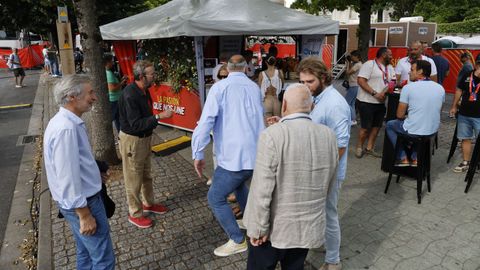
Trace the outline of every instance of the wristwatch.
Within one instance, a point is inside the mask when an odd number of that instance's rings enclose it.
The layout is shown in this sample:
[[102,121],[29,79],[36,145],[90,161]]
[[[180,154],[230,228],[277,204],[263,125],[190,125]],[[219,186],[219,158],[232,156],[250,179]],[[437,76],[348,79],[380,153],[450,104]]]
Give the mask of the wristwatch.
[[377,93],[374,89],[371,93],[372,96],[375,96]]

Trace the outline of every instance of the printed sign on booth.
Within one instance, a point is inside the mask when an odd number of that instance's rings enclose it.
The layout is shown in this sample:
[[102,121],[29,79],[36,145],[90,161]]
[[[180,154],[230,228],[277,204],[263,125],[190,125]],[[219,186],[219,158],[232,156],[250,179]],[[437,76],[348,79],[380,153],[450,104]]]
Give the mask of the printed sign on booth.
[[190,91],[183,89],[177,94],[173,92],[170,85],[162,84],[153,86],[149,89],[152,101],[153,112],[156,114],[166,110],[172,111],[174,115],[170,118],[160,120],[161,123],[170,126],[190,131],[194,130],[201,115],[201,108],[199,94],[195,91]]

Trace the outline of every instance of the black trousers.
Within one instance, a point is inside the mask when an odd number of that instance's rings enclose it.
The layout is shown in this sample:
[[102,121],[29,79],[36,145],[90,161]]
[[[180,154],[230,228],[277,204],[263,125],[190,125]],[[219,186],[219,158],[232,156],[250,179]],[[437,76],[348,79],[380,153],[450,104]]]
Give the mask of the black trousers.
[[271,246],[271,242],[267,240],[267,242],[257,247],[253,246],[249,243],[248,256],[247,266],[247,270],[274,270],[278,262],[280,262],[282,270],[304,270],[304,262],[306,258],[308,253],[308,249],[299,248],[287,249],[278,249]]

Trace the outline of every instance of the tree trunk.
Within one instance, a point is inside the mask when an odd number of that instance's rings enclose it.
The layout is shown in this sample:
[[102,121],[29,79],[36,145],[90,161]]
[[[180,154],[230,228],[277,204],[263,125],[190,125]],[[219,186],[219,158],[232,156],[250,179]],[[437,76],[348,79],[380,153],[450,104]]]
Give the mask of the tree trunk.
[[84,53],[86,70],[92,81],[92,86],[97,96],[97,100],[90,113],[85,114],[85,120],[89,134],[90,141],[92,145],[93,153],[96,159],[106,161],[111,164],[117,164],[119,163],[114,142],[111,113],[110,105],[108,97],[108,92],[105,69],[103,65],[103,57],[101,47],[102,40],[97,22],[96,5],[95,0],[74,0],[75,11],[80,34],[82,37],[82,45]]
[[361,54],[362,61],[366,61],[368,58],[368,52],[370,39],[371,25],[370,20],[372,4],[373,0],[360,0],[359,11],[359,25],[357,34],[358,38],[358,48]]

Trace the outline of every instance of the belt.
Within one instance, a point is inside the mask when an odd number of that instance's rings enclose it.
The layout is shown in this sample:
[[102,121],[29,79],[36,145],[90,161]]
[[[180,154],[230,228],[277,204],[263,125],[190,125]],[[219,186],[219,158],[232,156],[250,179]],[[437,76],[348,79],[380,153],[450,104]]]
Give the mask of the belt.
[[141,138],[145,138],[150,136],[153,134],[151,133],[144,133],[134,134],[126,133],[125,131],[121,131],[124,133],[128,135],[137,137]]

